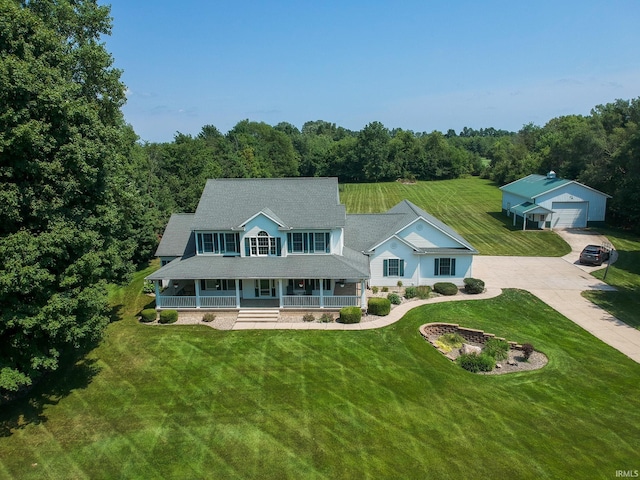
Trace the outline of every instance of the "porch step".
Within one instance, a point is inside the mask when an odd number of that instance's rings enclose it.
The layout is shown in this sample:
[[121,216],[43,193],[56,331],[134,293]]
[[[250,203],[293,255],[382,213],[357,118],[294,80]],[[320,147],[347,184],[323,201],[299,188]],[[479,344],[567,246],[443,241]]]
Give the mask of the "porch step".
[[279,309],[261,309],[241,309],[238,313],[237,322],[277,322],[279,317],[280,313]]

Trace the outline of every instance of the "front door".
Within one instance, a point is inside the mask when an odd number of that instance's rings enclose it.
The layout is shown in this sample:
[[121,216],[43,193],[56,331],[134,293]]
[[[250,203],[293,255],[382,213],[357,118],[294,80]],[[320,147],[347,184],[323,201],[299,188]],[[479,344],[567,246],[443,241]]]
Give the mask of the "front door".
[[256,297],[263,298],[275,298],[275,281],[271,279],[260,279],[256,281],[256,290],[255,288]]

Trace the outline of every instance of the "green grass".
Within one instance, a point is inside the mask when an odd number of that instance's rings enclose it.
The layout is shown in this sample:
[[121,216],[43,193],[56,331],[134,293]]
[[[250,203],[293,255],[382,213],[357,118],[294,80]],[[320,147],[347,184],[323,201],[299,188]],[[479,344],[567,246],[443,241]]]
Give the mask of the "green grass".
[[[512,290],[493,300],[433,304],[410,311],[403,320],[387,328],[371,331],[218,331],[202,326],[153,326],[137,324],[133,316],[149,302],[139,291],[147,271],[139,273],[130,287],[111,293],[131,303],[119,309],[123,319],[110,324],[106,341],[85,360],[39,388],[29,398],[0,412],[0,478],[105,478],[497,478],[612,478],[618,469],[634,468],[640,443],[640,416],[636,397],[640,366],[596,339],[527,293]],[[530,342],[549,356],[549,364],[541,371],[489,377],[471,375],[450,362],[419,336],[418,326],[434,319],[480,329],[520,342]]]
[[408,185],[397,182],[366,184],[349,184],[341,185],[340,197],[349,213],[374,213],[386,211],[402,200],[407,199],[452,227],[484,255],[549,256],[562,256],[570,252],[570,247],[555,233],[548,231],[522,231],[521,226],[513,228],[511,219],[501,212],[501,192],[493,182],[475,177],[453,180],[424,182]]
[[[617,318],[634,327],[640,329],[640,238],[635,235],[612,229],[597,229],[612,242],[619,255],[618,261],[611,266],[606,274],[606,283],[616,287],[617,291],[613,292],[597,291],[583,292],[584,296],[594,303],[602,307]],[[605,270],[599,270],[593,274],[600,279],[604,278]]]

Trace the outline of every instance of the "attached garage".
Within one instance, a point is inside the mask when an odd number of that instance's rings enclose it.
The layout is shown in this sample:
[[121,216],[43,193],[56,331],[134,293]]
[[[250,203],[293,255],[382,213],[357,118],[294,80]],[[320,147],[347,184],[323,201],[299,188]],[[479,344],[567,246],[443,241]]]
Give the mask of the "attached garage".
[[588,202],[552,202],[552,208],[553,214],[552,227],[557,228],[584,228],[587,226],[588,212]]
[[572,180],[557,178],[552,170],[546,176],[533,174],[501,187],[502,193],[502,210],[509,216],[514,215],[514,226],[517,220],[523,222],[523,228],[527,225],[532,223],[539,228],[584,228],[596,222],[605,222],[606,201],[610,196],[585,185]]

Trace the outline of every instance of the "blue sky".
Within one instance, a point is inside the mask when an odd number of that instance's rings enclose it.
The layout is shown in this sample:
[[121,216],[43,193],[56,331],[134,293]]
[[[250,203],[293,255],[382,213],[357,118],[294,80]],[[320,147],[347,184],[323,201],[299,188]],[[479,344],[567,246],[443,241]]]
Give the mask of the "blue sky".
[[171,141],[176,132],[196,135],[205,124],[214,125],[224,134],[241,120],[263,121],[273,126],[284,120],[300,128],[308,120],[325,120],[356,131],[373,121],[380,121],[387,127],[423,131],[491,127],[516,131],[529,122],[542,126],[550,119],[565,114],[586,114],[596,105],[640,96],[640,1],[577,1],[413,1],[276,1],[112,0],[113,32],[105,41],[128,89],[128,100],[123,113],[142,140],[154,142]]

